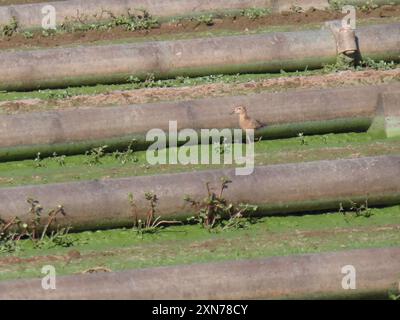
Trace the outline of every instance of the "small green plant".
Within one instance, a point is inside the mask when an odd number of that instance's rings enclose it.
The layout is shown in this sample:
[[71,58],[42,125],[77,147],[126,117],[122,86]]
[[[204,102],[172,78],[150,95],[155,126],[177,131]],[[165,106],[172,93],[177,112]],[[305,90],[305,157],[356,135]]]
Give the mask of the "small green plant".
[[267,15],[271,13],[271,10],[267,8],[247,8],[249,9],[245,9],[240,12],[241,16],[243,16],[249,19],[254,20],[258,19]]
[[59,205],[54,209],[50,210],[46,215],[47,217],[47,221],[39,234],[38,230],[41,225],[43,214],[43,208],[38,201],[32,198],[28,198],[27,202],[29,203],[30,207],[29,212],[31,216],[31,222],[26,226],[25,233],[33,242],[35,247],[40,248],[46,246],[46,247],[57,246],[68,247],[72,245],[73,241],[68,236],[70,228],[57,228],[49,233],[48,232],[51,227],[56,221],[58,215],[66,216],[66,214],[63,206]]
[[96,165],[101,164],[101,158],[102,158],[106,155],[105,150],[109,147],[106,145],[95,148],[91,149],[91,150],[86,152],[85,154],[88,158],[89,159],[85,160],[85,164],[92,166]]
[[158,84],[155,79],[155,75],[153,73],[149,73],[146,78],[144,82],[143,81],[143,86],[144,88],[148,88],[157,87],[158,85]]
[[337,56],[337,58],[336,63],[332,64],[325,64],[323,67],[323,72],[326,73],[330,73],[349,70],[354,70],[355,66],[354,63],[354,59],[343,54],[341,54]]
[[[68,247],[73,245],[73,240],[68,235],[70,228],[52,228],[57,218],[60,214],[65,216],[66,214],[62,205],[57,206],[57,208],[50,210],[47,214],[47,221],[42,228],[41,233],[39,231],[42,225],[43,213],[44,212],[43,208],[38,201],[32,198],[28,198],[27,201],[30,207],[29,212],[30,219],[27,223],[23,223],[17,216],[7,222],[0,219],[0,253],[9,253],[17,250],[19,241],[23,239],[28,239],[33,242],[35,248],[59,246]],[[54,229],[50,232],[49,232],[50,228]]]
[[136,10],[140,12],[139,14],[132,14],[130,10],[128,10],[127,15],[116,16],[110,11],[103,10],[103,13],[107,13],[110,19],[106,22],[88,23],[88,16],[83,16],[78,14],[74,20],[66,20],[61,26],[62,30],[69,32],[83,31],[96,30],[108,30],[112,28],[118,27],[122,27],[126,30],[132,31],[141,30],[146,30],[156,28],[160,26],[159,20],[153,17],[145,10]]
[[350,200],[349,203],[350,201],[351,206],[349,210],[355,213],[356,217],[364,217],[368,218],[372,216],[372,212],[370,208],[368,206],[368,200],[364,200],[366,201],[363,203],[357,203],[353,201]]
[[307,143],[305,136],[304,137],[304,133],[298,133],[298,137],[300,141],[300,144],[303,146],[308,145],[308,141]]
[[67,89],[66,90],[50,92],[49,95],[49,99],[59,100],[60,99],[64,99],[72,97],[72,96],[71,92]]
[[130,202],[131,211],[134,221],[133,229],[142,236],[147,233],[152,234],[157,232],[163,229],[165,225],[176,224],[182,223],[178,221],[173,221],[161,220],[161,217],[159,215],[156,219],[156,209],[159,198],[154,193],[150,192],[145,192],[145,198],[149,203],[149,208],[147,212],[145,221],[139,219],[137,212],[137,207],[133,195],[130,193],[128,196],[129,204]]
[[363,203],[358,203],[351,200],[349,200],[349,209],[345,210],[343,206],[343,203],[340,203],[339,208],[339,213],[342,213],[344,217],[347,222],[349,221],[348,217],[356,217],[354,218],[361,217],[370,218],[373,214],[371,209],[369,208],[368,203],[368,199]]
[[250,211],[256,211],[258,207],[249,205],[243,205],[235,206],[227,201],[223,196],[224,191],[227,189],[231,181],[225,178],[221,178],[221,185],[219,191],[216,193],[211,190],[209,183],[206,184],[207,192],[207,197],[201,201],[196,201],[189,196],[185,196],[184,201],[188,202],[192,207],[196,209],[197,213],[196,215],[189,218],[188,223],[198,223],[210,231],[217,228],[224,230],[232,228],[238,229],[246,227],[250,221],[244,215]]
[[65,158],[66,160],[66,156],[64,155],[58,156],[56,152],[53,153],[53,158],[58,164],[58,165],[63,167],[66,165]]
[[123,152],[118,151],[118,150],[113,153],[114,156],[120,163],[124,165],[127,163],[134,163],[138,162],[138,159],[135,154],[134,151],[133,147],[135,142],[136,142],[136,139],[133,139],[128,146],[127,150]]
[[24,31],[23,34],[24,38],[27,39],[31,39],[35,36],[34,35],[32,32],[28,31]]
[[0,220],[0,253],[9,253],[13,252],[17,250],[17,243],[25,233],[19,233],[13,230],[16,229],[21,229],[21,224],[20,218],[16,217],[7,222],[1,219]]
[[131,75],[131,76],[128,77],[127,82],[130,83],[137,85],[141,84],[142,80],[139,77]]
[[57,30],[55,29],[43,29],[41,34],[42,34],[43,37],[49,37],[54,36],[57,32]]
[[206,15],[201,15],[195,18],[196,21],[200,24],[204,24],[208,26],[210,26],[214,25],[214,16],[212,14],[208,14]]
[[143,81],[139,78],[135,76],[129,76],[127,80],[127,82],[133,84],[135,89],[144,88],[163,87],[169,87],[168,83],[160,80],[156,81],[155,76],[153,73],[149,73],[144,81]]
[[361,11],[366,12],[370,11],[379,7],[373,0],[367,0],[367,1],[357,7],[361,10]]
[[389,300],[400,301],[400,290],[398,291],[393,290],[388,292],[388,296]]
[[336,11],[341,11],[341,10],[345,3],[345,1],[341,0],[329,0],[330,9]]
[[35,247],[38,248],[47,247],[45,248],[60,247],[67,248],[72,246],[75,244],[75,240],[70,237],[69,232],[71,228],[67,227],[65,228],[59,228],[56,230],[51,231],[49,234],[47,234],[43,237],[39,241],[35,243]]
[[34,167],[37,168],[44,167],[43,160],[41,157],[41,153],[39,151],[36,155],[36,158],[34,160]]
[[115,17],[110,11],[109,13],[112,19],[110,23],[106,26],[110,27],[114,27],[121,26],[130,31],[141,30],[146,30],[159,27],[159,23],[158,19],[154,18],[145,10],[138,10],[142,13],[138,15],[132,14],[129,9],[127,16],[123,16]]
[[396,64],[392,61],[388,62],[382,60],[378,61],[376,61],[370,58],[366,58],[361,62],[361,66],[365,68],[375,69],[376,70],[387,70],[394,69],[396,68]]
[[18,22],[15,17],[12,17],[12,19],[10,23],[6,25],[3,26],[2,31],[2,35],[5,37],[10,37],[15,33],[18,31]]

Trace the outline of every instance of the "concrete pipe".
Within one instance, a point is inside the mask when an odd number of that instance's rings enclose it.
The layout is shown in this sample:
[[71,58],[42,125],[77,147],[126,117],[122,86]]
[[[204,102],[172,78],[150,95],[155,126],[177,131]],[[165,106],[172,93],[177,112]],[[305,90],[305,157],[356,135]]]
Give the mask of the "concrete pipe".
[[31,158],[39,152],[44,156],[57,152],[59,154],[73,154],[82,153],[96,146],[108,145],[110,150],[126,147],[133,138],[137,139],[136,150],[146,148],[146,134],[150,129],[159,128],[168,133],[169,121],[177,121],[178,130],[189,128],[197,130],[205,128],[210,129],[239,128],[238,117],[230,114],[235,105],[245,105],[253,118],[267,124],[267,127],[256,133],[266,138],[272,138],[294,136],[301,132],[308,134],[319,134],[333,132],[366,131],[371,124],[376,112],[380,94],[387,92],[400,92],[400,84],[373,86],[360,86],[344,88],[296,90],[278,93],[265,93],[242,96],[201,99],[189,101],[169,102],[113,107],[71,109],[11,115],[0,115],[0,161]]
[[[213,74],[222,74],[276,72],[282,70],[299,70],[319,68],[328,63],[336,62],[337,49],[335,36],[330,29],[296,32],[285,32],[251,35],[207,38],[171,41],[165,41],[124,44],[29,50],[13,50],[0,52],[0,90],[23,90],[96,84],[123,83],[132,75],[144,79],[151,73],[157,78],[169,78],[179,76],[197,76]],[[400,61],[400,24],[387,24],[358,28],[356,34],[362,58],[370,57],[374,59]]]
[[[316,254],[310,254],[252,260],[248,260],[143,269],[112,273],[65,276],[57,277],[57,290],[42,290],[41,279],[7,281],[0,283],[0,299],[24,299],[28,300],[45,299],[76,299],[80,300],[95,299],[155,299],[159,300],[176,299],[254,299],[339,298],[388,298],[389,291],[399,290],[400,272],[400,248],[365,249]],[[354,266],[356,274],[354,289],[348,290],[342,284],[348,270],[344,266]]]
[[172,219],[184,219],[193,215],[196,211],[184,200],[185,194],[200,202],[207,195],[206,188],[207,181],[217,191],[220,186],[222,176],[232,180],[225,194],[226,199],[233,204],[251,204],[259,206],[259,214],[272,214],[301,212],[317,210],[337,210],[342,202],[343,207],[350,205],[350,200],[360,204],[368,200],[368,205],[391,205],[400,203],[400,156],[382,156],[365,158],[278,165],[256,167],[254,173],[244,176],[236,176],[235,169],[204,171],[152,176],[141,176],[128,178],[43,185],[0,188],[0,218],[7,221],[17,216],[24,221],[31,219],[27,199],[32,198],[40,202],[45,211],[54,209],[60,205],[64,206],[67,215],[56,220],[60,226],[71,226],[74,231],[129,226],[133,224],[133,213],[128,199],[131,192],[135,200],[137,216],[143,219],[146,215],[149,205],[144,196],[146,192],[153,192],[159,199],[156,215]]
[[41,12],[43,8],[50,5],[54,7],[56,14],[56,22],[58,26],[67,20],[82,19],[88,22],[94,22],[108,19],[111,17],[102,10],[106,10],[117,16],[127,15],[129,10],[134,14],[136,9],[143,9],[150,13],[153,17],[157,17],[162,19],[174,17],[198,15],[208,13],[221,13],[234,12],[242,9],[253,8],[268,8],[273,12],[278,12],[289,10],[293,5],[300,6],[304,9],[308,9],[312,7],[319,9],[325,9],[329,7],[328,0],[227,0],[115,0],[111,1],[107,0],[70,0],[66,1],[58,1],[39,3],[4,6],[0,6],[0,25],[4,25],[9,23],[14,16],[18,22],[20,27],[25,29],[30,28],[41,28],[43,19],[48,11]]

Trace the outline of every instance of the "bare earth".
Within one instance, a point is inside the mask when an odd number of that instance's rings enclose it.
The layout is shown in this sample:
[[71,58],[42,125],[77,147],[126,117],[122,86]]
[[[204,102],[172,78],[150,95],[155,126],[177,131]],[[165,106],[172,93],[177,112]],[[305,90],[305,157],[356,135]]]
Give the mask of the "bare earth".
[[58,100],[51,100],[31,99],[8,101],[0,102],[0,113],[18,113],[40,111],[51,109],[58,109],[85,106],[105,106],[146,103],[161,101],[188,100],[209,97],[217,97],[229,95],[242,95],[255,93],[263,91],[280,91],[289,89],[312,88],[323,88],[343,86],[378,84],[388,83],[400,80],[400,68],[396,69],[380,71],[381,70],[349,71],[345,71],[324,75],[282,77],[257,81],[253,81],[244,83],[217,83],[193,86],[174,88],[150,88],[119,91],[114,91],[107,93],[95,95],[80,95]]

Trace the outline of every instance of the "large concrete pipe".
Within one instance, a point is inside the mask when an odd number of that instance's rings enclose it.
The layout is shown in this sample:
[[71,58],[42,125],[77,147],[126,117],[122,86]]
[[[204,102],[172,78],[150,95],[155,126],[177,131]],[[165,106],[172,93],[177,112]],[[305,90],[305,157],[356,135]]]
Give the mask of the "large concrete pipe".
[[43,185],[0,188],[0,218],[7,221],[17,216],[24,221],[31,219],[27,199],[32,198],[39,201],[45,212],[63,204],[67,215],[58,219],[59,226],[72,226],[74,230],[81,230],[131,226],[133,221],[133,213],[127,196],[132,193],[136,203],[136,213],[141,218],[145,218],[149,205],[144,196],[146,192],[152,192],[158,196],[157,214],[164,218],[183,219],[193,215],[196,211],[184,200],[185,194],[200,202],[206,195],[206,182],[217,191],[221,183],[222,176],[232,180],[225,194],[227,200],[235,204],[251,204],[259,206],[259,214],[273,214],[333,209],[337,210],[342,202],[343,207],[350,205],[350,200],[363,204],[367,199],[369,205],[392,205],[400,202],[400,156],[366,157],[365,158],[278,165],[256,167],[254,173],[246,176],[236,176],[235,169],[218,170],[149,176],[141,176],[128,178]]
[[[316,254],[310,254],[252,260],[248,260],[143,269],[111,273],[66,276],[56,277],[56,290],[43,290],[41,279],[17,280],[0,283],[0,299],[25,299],[29,300],[44,299],[155,299],[159,300],[174,299],[257,299],[336,298],[388,298],[390,291],[398,292],[400,281],[400,248],[363,249]],[[355,277],[350,290],[344,277],[350,272],[355,272]]]
[[107,0],[70,0],[66,1],[58,1],[39,3],[4,6],[0,6],[0,25],[8,24],[14,17],[22,28],[41,28],[43,19],[48,12],[46,9],[42,13],[42,9],[50,5],[54,7],[56,14],[56,22],[58,26],[67,20],[82,19],[88,22],[95,22],[100,20],[110,19],[110,15],[102,11],[106,10],[116,16],[127,15],[129,10],[134,14],[136,9],[141,9],[145,10],[155,17],[162,18],[197,15],[207,13],[223,13],[250,8],[268,8],[273,12],[279,12],[290,9],[293,5],[300,6],[304,9],[308,9],[312,7],[319,9],[326,9],[329,5],[327,0],[115,0],[111,1]]
[[44,156],[54,153],[67,154],[81,153],[95,146],[108,145],[110,150],[126,146],[134,137],[137,141],[136,149],[145,148],[146,133],[151,129],[159,128],[168,132],[169,121],[177,121],[178,130],[189,128],[197,130],[205,128],[239,128],[237,115],[230,114],[235,105],[246,105],[250,115],[268,126],[256,133],[268,138],[293,136],[301,132],[308,134],[335,132],[366,131],[375,117],[380,94],[387,92],[400,92],[400,84],[373,86],[360,86],[344,88],[296,90],[277,93],[265,93],[242,96],[192,100],[193,101],[166,102],[126,106],[81,108],[11,115],[0,115],[0,161],[34,157],[38,151]]
[[[238,36],[219,37],[183,40],[150,42],[127,44],[103,45],[30,50],[13,50],[0,52],[0,90],[21,90],[89,84],[126,82],[131,75],[144,79],[150,72],[158,78],[164,78],[180,76],[196,76],[221,73],[272,72],[283,70],[299,70],[319,68],[325,64],[336,62],[337,49],[335,37],[330,29],[296,32],[285,32]],[[373,59],[400,61],[400,24],[387,24],[370,26],[359,28],[356,33],[361,54],[363,58],[369,57]]]

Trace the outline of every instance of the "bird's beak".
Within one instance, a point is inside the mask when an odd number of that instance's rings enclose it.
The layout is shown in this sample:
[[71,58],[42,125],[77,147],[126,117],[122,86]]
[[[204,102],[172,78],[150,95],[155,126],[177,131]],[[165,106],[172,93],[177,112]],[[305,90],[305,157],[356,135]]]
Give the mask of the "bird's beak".
[[231,114],[230,115],[234,114],[236,112],[233,111],[229,113]]

